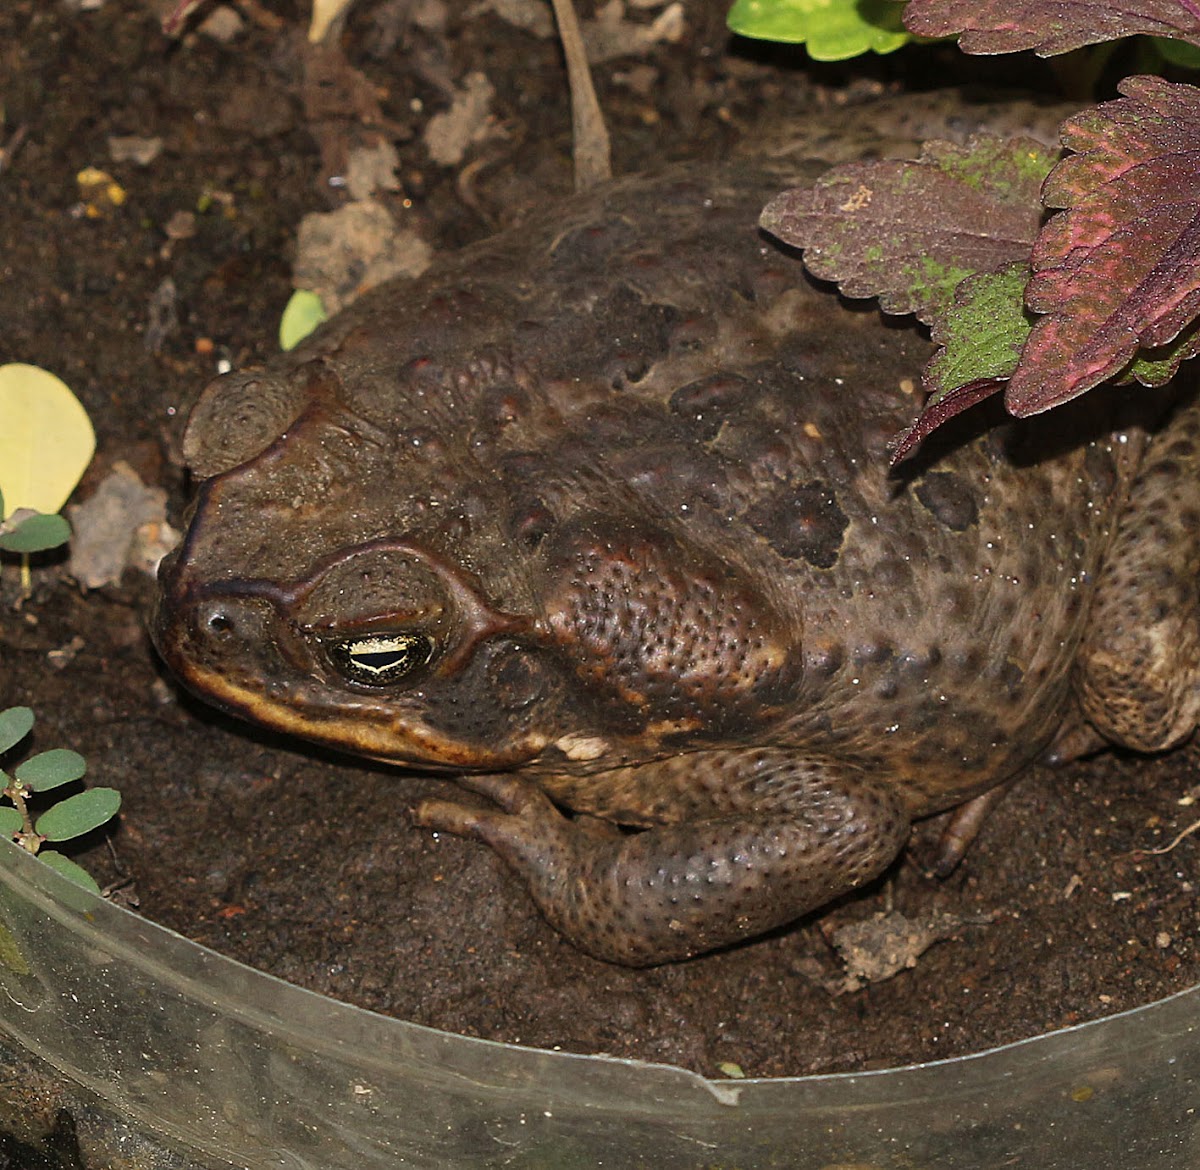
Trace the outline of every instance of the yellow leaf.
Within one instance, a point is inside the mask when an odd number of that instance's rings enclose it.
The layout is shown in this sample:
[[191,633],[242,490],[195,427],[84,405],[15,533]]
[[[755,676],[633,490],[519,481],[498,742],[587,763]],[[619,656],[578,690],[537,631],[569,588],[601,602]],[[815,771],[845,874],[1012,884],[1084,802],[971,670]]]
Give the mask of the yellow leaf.
[[28,364],[14,363],[0,366],[0,491],[3,495],[4,518],[22,506],[43,513],[58,513],[88,465],[95,450],[95,435],[85,410],[67,386],[52,373]]

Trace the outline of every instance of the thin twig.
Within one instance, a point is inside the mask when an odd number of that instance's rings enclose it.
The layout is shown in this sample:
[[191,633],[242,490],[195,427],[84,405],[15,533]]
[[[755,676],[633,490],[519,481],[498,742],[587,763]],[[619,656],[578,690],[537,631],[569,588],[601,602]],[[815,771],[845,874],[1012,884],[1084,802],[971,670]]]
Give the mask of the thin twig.
[[574,148],[575,186],[577,191],[583,191],[611,178],[612,174],[609,136],[595,91],[578,20],[571,0],[553,0],[553,6],[567,66],[572,105]]

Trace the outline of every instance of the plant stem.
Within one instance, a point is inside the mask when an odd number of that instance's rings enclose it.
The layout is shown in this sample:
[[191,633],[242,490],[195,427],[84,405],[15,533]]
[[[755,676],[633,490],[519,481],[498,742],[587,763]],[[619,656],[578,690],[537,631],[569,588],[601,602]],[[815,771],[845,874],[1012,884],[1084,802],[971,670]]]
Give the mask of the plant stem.
[[29,852],[36,855],[43,840],[36,832],[25,796],[27,791],[19,781],[12,780],[4,789],[2,795],[9,797],[21,816],[23,823],[23,830],[17,834],[17,843]]

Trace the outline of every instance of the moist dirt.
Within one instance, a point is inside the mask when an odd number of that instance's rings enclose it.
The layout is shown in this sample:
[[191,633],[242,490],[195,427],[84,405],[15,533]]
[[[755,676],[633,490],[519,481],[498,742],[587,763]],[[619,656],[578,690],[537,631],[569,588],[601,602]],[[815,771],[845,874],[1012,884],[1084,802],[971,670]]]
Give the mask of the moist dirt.
[[[524,890],[486,847],[413,829],[408,809],[449,782],[334,757],[234,722],[181,694],[157,663],[144,629],[154,584],[138,571],[85,594],[54,555],[34,565],[32,596],[21,601],[18,565],[6,560],[0,573],[0,707],[26,703],[38,714],[33,747],[72,746],[88,757],[90,783],[117,786],[125,797],[118,829],[77,857],[127,906],[222,953],[337,999],[454,1032],[543,1047],[671,1062],[707,1075],[773,1076],[875,1068],[964,1054],[1133,1007],[1194,984],[1200,974],[1195,888],[1200,833],[1164,850],[1195,818],[1196,747],[1152,759],[1110,753],[1061,770],[1033,769],[1007,794],[958,872],[942,882],[925,875],[941,822],[919,825],[908,854],[864,894],[765,939],[686,963],[633,972],[589,960],[560,939],[538,916]],[[419,0],[359,0],[337,45],[317,66],[305,42],[306,4],[248,3],[230,39],[195,30],[174,42],[159,31],[165,5],[109,0],[92,9],[44,0],[7,0],[0,15],[0,359],[49,367],[81,397],[98,431],[98,457],[75,498],[85,498],[119,460],[168,493],[176,523],[187,493],[177,451],[183,411],[222,361],[242,366],[273,354],[301,216],[340,205],[339,167],[364,133],[397,148],[396,186],[381,196],[397,220],[440,252],[481,237],[572,187],[566,78],[556,41],[503,20],[491,6]],[[1056,79],[1037,61],[963,61],[942,45],[839,66],[812,66],[801,53],[732,42],[723,29],[724,4],[685,2],[677,40],[654,34],[663,7],[624,13],[631,49],[596,69],[619,172],[668,159],[720,156],[778,115],[822,117],[862,95],[959,80],[1012,81],[1053,94]],[[887,981],[849,980],[834,942],[843,928],[890,911],[942,938]],[[466,128],[449,147],[429,134],[429,121],[459,104]],[[84,190],[76,177],[89,166],[107,171],[124,196],[115,202]],[[160,139],[149,162],[114,156],[111,137]]]

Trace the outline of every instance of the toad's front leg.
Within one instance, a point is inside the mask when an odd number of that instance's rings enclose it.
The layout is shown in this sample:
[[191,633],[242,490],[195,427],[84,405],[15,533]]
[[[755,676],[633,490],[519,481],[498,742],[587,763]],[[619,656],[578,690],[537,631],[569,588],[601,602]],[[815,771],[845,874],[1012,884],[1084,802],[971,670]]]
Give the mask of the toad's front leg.
[[604,794],[587,803],[616,821],[659,820],[648,829],[606,836],[571,822],[533,783],[511,776],[473,777],[463,783],[495,800],[504,811],[471,809],[452,801],[426,800],[414,812],[418,825],[485,840],[526,882],[543,915],[568,939],[598,958],[630,965],[646,965],[685,958],[783,925],[877,876],[903,847],[910,827],[907,810],[887,786],[843,765],[792,756],[785,751],[741,749],[689,753],[569,783],[580,794],[586,785]]

